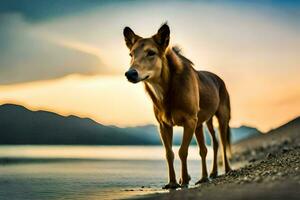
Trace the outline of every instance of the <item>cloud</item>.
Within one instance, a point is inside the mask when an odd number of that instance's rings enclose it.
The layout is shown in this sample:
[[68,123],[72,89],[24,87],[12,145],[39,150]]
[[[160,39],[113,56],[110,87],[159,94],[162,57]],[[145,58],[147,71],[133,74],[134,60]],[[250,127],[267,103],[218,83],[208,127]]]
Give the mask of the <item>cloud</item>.
[[[74,73],[87,74],[99,73],[104,74],[122,74],[128,67],[129,62],[128,51],[123,43],[122,28],[129,25],[140,35],[147,36],[154,34],[159,26],[163,21],[168,20],[171,27],[171,41],[182,46],[188,57],[193,60],[198,69],[212,70],[228,77],[234,81],[244,80],[243,75],[252,76],[259,71],[261,75],[273,74],[280,75],[289,75],[291,70],[298,73],[298,54],[300,42],[298,38],[300,30],[296,18],[300,12],[289,12],[292,6],[286,5],[283,10],[278,9],[277,2],[274,7],[269,5],[251,4],[209,3],[189,2],[143,3],[139,2],[125,3],[116,2],[112,3],[100,3],[94,6],[81,0],[74,2],[74,12],[67,15],[58,15],[59,5],[64,7],[70,3],[62,1],[54,5],[49,5],[43,1],[29,8],[23,5],[14,4],[13,9],[6,9],[6,12],[16,11],[20,14],[9,14],[1,16],[0,39],[0,50],[5,53],[0,55],[0,84],[54,78]],[[234,76],[230,77],[233,71],[242,74],[238,77]],[[282,66],[289,68],[283,72]],[[156,11],[154,16],[152,10]]]
[[[83,49],[78,48],[78,44],[72,47],[67,41],[65,44],[59,44],[48,40],[39,35],[38,31],[35,31],[40,24],[33,24],[29,23],[19,14],[11,14],[0,14],[0,20],[1,24],[0,31],[0,84],[9,84],[19,82],[24,82],[45,79],[49,79],[56,78],[70,74],[76,73],[83,74],[93,74],[100,73],[103,67],[100,56]],[[83,43],[81,46],[85,47]]]
[[33,22],[38,22],[56,18],[59,17],[71,15],[74,15],[74,13],[79,13],[84,12],[93,8],[98,7],[105,5],[109,3],[108,1],[94,0],[41,0],[28,0],[24,1],[16,0],[1,0],[0,5],[0,13],[12,13],[14,12],[22,14],[26,20]]

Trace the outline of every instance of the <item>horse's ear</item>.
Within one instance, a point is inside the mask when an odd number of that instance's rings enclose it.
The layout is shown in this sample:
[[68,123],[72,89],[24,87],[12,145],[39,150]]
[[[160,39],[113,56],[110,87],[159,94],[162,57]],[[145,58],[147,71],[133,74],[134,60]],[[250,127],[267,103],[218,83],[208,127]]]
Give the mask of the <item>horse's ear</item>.
[[166,22],[165,24],[162,25],[159,29],[157,33],[157,34],[152,37],[157,44],[164,50],[168,47],[170,38],[170,29]]
[[126,45],[130,50],[134,44],[137,40],[141,38],[141,37],[137,35],[133,32],[131,28],[127,27],[125,27],[123,31],[124,38],[126,43]]

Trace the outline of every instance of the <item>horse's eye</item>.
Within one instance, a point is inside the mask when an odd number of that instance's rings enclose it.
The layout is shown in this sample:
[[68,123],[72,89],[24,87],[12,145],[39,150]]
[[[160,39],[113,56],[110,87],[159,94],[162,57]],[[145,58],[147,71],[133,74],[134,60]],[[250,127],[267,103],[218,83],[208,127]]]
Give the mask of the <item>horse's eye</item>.
[[151,50],[149,50],[146,55],[148,57],[149,57],[153,56],[157,53]]

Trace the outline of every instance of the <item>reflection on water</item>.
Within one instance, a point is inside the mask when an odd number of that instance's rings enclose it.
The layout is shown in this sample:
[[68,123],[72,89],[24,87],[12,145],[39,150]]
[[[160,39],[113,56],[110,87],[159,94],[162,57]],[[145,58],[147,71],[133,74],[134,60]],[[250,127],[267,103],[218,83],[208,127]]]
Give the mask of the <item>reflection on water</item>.
[[[0,199],[69,199],[117,199],[130,197],[134,195],[139,195],[156,192],[165,192],[160,189],[162,185],[167,182],[167,170],[164,155],[163,147],[159,146],[148,146],[144,147],[138,146],[0,146],[0,159],[5,157],[16,158],[25,158],[29,160],[34,157],[41,162],[26,162],[26,164],[0,164]],[[201,173],[200,160],[197,147],[191,147],[189,157],[189,172],[192,177],[192,184],[196,182],[199,178]],[[44,158],[60,158],[64,162],[43,162]],[[177,158],[175,162],[175,167],[179,177],[180,163]],[[71,162],[67,159],[78,158],[80,160]],[[207,163],[210,165],[210,158]]]
[[[89,159],[117,160],[163,160],[165,155],[163,146],[78,146],[56,145],[51,146],[51,145],[5,145],[0,147],[0,158],[6,157],[9,158],[15,157],[20,158],[66,158]],[[199,160],[198,148],[197,146],[191,146],[189,150],[189,160]],[[208,154],[208,158],[212,158],[212,152],[209,148]],[[179,146],[174,146],[174,151],[178,153]],[[175,153],[175,157],[178,155]]]

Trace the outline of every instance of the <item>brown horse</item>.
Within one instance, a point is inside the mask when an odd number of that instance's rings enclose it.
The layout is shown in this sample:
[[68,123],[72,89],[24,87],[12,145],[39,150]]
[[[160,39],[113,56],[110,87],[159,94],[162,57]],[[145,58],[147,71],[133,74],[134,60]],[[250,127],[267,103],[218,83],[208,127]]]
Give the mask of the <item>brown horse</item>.
[[[159,124],[161,139],[166,151],[166,155],[169,171],[169,183],[162,188],[166,189],[187,186],[190,180],[190,176],[188,175],[187,164],[188,148],[194,133],[195,133],[200,150],[200,154],[202,162],[202,177],[196,184],[204,182],[208,180],[208,176],[206,166],[206,159],[207,149],[205,144],[202,125],[205,121],[213,140],[214,157],[212,171],[210,175],[212,178],[217,176],[217,158],[218,144],[213,126],[212,120],[213,116],[217,117],[219,125],[219,137],[222,143],[223,161],[225,168],[225,173],[231,170],[226,154],[226,148],[230,144],[228,139],[229,133],[230,107],[229,95],[222,79],[212,73],[204,71],[196,71],[193,67],[193,63],[182,55],[177,47],[169,48],[170,32],[168,24],[163,24],[155,35],[149,38],[143,38],[135,34],[129,27],[125,27],[123,31],[126,44],[130,51],[131,61],[130,68],[125,74],[128,80],[133,83],[143,82],[146,90],[153,102],[155,116]],[[172,148],[173,126],[183,126],[184,130],[182,142],[179,151],[179,155],[181,162],[181,177],[178,185],[173,165],[174,159],[174,155]]]

